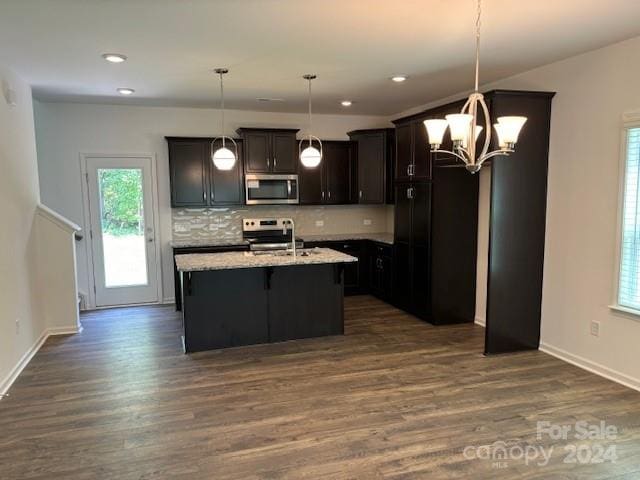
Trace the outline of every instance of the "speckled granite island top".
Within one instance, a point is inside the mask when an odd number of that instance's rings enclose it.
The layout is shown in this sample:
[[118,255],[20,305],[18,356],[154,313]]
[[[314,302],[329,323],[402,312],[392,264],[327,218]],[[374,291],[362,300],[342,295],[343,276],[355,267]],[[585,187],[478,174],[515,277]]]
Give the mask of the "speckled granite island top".
[[250,252],[229,252],[206,254],[194,254],[176,255],[175,260],[178,271],[182,272],[216,270],[256,268],[263,267],[341,263],[357,262],[358,258],[327,248],[315,248],[298,250],[296,257],[290,256],[269,254],[265,255],[254,255]]

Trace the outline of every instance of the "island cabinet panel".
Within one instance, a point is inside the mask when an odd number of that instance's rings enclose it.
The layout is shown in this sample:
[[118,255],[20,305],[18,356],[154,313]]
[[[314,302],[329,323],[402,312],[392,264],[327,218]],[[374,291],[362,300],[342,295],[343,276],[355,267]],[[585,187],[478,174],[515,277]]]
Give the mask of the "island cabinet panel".
[[332,335],[344,334],[343,290],[344,263],[327,263],[320,264],[262,267],[234,268],[188,272],[181,272],[183,309],[184,345],[186,353],[206,350]]
[[[269,342],[268,313],[268,294],[262,269],[237,269],[183,273],[187,277],[184,288],[184,318],[185,352],[193,352],[228,347],[265,343]],[[247,292],[250,292],[251,301],[247,302]]]
[[344,294],[347,296],[363,294],[368,292],[369,265],[367,247],[368,242],[360,240],[352,240],[350,241],[331,241],[305,242],[306,248],[313,248],[317,247],[324,248],[329,248],[349,255],[358,258],[358,262],[348,263],[344,264]]
[[244,142],[244,169],[246,173],[262,173],[293,174],[298,173],[298,147],[296,137],[297,129],[240,128],[236,131],[242,138]]
[[270,341],[275,342],[296,339],[343,334],[343,285],[340,278],[343,265],[292,266],[273,269],[269,284],[269,313]]
[[199,253],[217,253],[235,251],[249,251],[249,244],[239,244],[237,245],[223,245],[197,246],[173,247],[173,254],[174,260],[173,264],[174,270],[174,299],[177,312],[182,310],[182,284],[179,272],[176,265],[175,260],[176,255]]
[[[242,181],[242,163],[239,159],[230,171],[219,170],[212,163],[211,154],[213,138],[201,138],[167,137],[169,158],[171,195],[171,207],[198,207],[238,205],[243,204],[244,200]],[[243,143],[240,139],[236,140],[238,158],[242,159]],[[221,142],[217,141],[213,148],[221,147]],[[226,147],[233,149],[232,145],[227,144]]]

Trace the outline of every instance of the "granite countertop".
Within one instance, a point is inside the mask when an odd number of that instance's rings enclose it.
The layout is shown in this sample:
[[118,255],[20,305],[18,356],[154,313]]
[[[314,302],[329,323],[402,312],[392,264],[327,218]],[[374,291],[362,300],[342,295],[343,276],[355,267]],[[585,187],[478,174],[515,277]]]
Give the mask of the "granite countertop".
[[238,246],[248,245],[247,241],[241,238],[229,239],[213,239],[210,238],[206,239],[173,239],[170,243],[171,248],[181,248],[204,247]]
[[[184,272],[214,270],[236,269],[298,265],[304,265],[357,262],[358,258],[325,248],[298,250],[296,257],[281,255],[253,255],[248,252],[229,252],[206,254],[190,254],[176,255],[175,260],[178,271]],[[309,252],[309,256],[303,256],[302,252]]]
[[392,245],[394,242],[394,235],[390,233],[381,232],[383,233],[358,233],[354,234],[350,233],[340,234],[325,234],[307,235],[303,234],[298,236],[305,242],[338,241],[361,240],[369,240]]

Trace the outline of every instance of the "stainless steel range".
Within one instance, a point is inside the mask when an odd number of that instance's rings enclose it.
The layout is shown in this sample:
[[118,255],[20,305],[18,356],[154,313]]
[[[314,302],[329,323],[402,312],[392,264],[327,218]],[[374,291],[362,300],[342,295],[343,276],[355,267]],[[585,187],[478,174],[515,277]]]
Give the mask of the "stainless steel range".
[[[294,225],[291,219],[285,218],[264,218],[260,219],[252,218],[245,218],[243,221],[243,239],[249,242],[251,251],[263,251],[267,252],[276,250],[286,250],[292,248],[292,238],[294,230]],[[295,245],[296,249],[302,249],[304,245],[302,239],[296,238]]]

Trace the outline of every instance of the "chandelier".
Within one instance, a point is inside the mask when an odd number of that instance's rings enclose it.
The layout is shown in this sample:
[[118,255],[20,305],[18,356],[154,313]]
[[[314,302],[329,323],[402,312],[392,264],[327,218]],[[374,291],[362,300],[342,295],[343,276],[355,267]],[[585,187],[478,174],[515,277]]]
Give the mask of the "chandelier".
[[[480,170],[484,162],[493,157],[502,155],[507,156],[515,151],[515,147],[520,131],[528,118],[521,116],[505,116],[497,118],[497,123],[493,125],[497,133],[499,149],[489,152],[491,137],[491,122],[488,108],[483,95],[478,91],[479,83],[479,64],[480,42],[481,13],[481,0],[477,0],[476,33],[475,89],[462,108],[461,113],[446,115],[444,119],[430,119],[423,122],[427,130],[431,152],[452,155],[463,162],[467,170],[473,174]],[[454,150],[443,150],[439,149],[448,126]],[[478,151],[476,143],[482,130],[486,132],[482,149]],[[481,109],[484,120],[485,127],[477,124]]]

